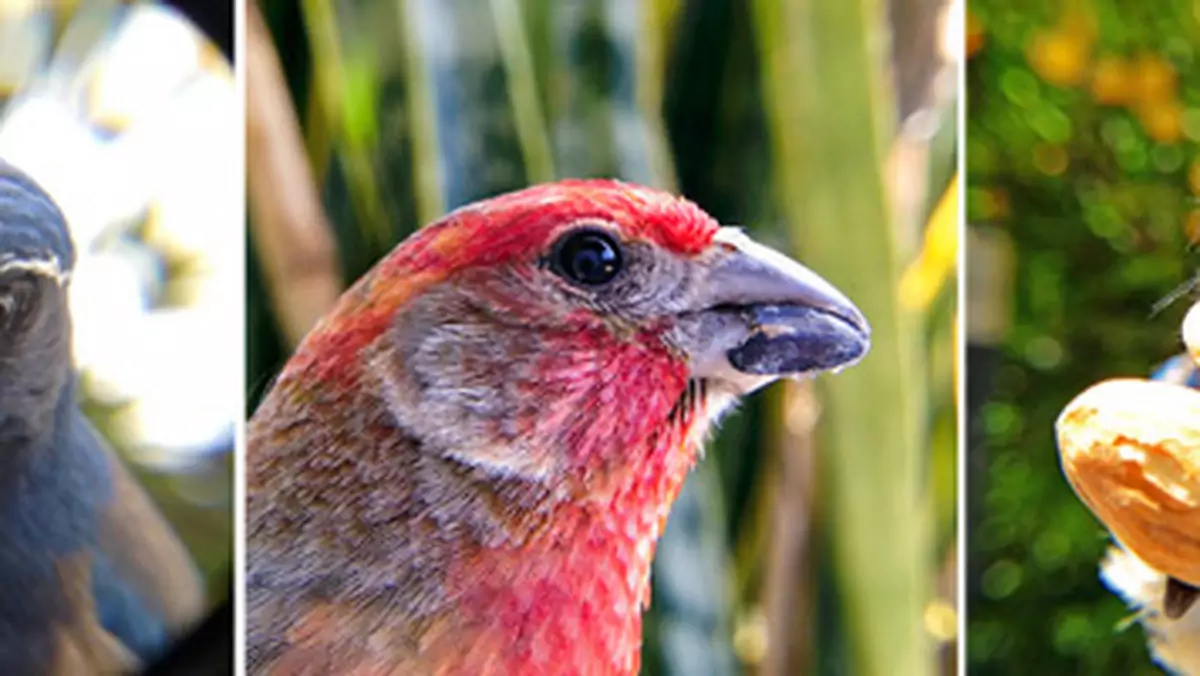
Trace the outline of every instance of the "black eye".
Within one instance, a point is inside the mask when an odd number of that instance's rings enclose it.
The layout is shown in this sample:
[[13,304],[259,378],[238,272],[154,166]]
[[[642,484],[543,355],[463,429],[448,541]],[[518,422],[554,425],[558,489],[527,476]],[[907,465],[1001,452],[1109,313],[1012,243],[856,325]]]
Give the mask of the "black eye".
[[32,318],[32,312],[37,306],[39,278],[28,272],[20,272],[10,278],[0,275],[0,339],[3,334],[25,330]]
[[558,273],[567,279],[577,284],[591,286],[601,285],[609,282],[620,272],[623,264],[621,250],[614,238],[602,231],[586,230],[566,235],[557,245],[553,254],[553,263]]

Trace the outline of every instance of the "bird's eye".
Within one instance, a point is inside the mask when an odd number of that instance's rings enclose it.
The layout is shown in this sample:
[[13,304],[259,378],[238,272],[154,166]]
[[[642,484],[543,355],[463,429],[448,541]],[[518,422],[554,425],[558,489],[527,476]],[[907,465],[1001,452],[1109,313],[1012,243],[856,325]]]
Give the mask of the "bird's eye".
[[621,271],[623,264],[620,246],[613,237],[603,231],[593,230],[585,230],[568,234],[559,241],[553,253],[553,263],[557,272],[570,281],[580,285],[596,286],[608,283]]
[[0,333],[23,330],[23,324],[28,322],[31,309],[34,305],[37,292],[37,280],[32,278],[27,273],[11,280],[0,277]]

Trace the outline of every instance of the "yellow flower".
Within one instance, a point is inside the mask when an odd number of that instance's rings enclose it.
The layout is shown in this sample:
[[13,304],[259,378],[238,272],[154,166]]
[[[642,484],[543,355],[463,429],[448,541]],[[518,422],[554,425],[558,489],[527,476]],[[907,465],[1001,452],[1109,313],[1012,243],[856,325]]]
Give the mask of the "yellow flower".
[[1140,56],[1136,61],[1137,81],[1137,98],[1141,103],[1166,101],[1174,98],[1177,87],[1177,74],[1171,63],[1156,54],[1148,53]]
[[1133,98],[1134,89],[1137,83],[1135,70],[1129,62],[1120,57],[1109,56],[1100,58],[1097,62],[1092,73],[1091,90],[1094,101],[1104,105],[1124,105],[1131,102]]
[[1079,85],[1084,76],[1089,62],[1090,42],[1084,36],[1067,33],[1061,30],[1037,34],[1026,46],[1026,57],[1033,70],[1049,83],[1063,87]]
[[1175,143],[1182,137],[1182,121],[1184,110],[1182,103],[1173,100],[1159,100],[1143,101],[1136,107],[1135,111],[1142,127],[1151,138],[1160,143]]

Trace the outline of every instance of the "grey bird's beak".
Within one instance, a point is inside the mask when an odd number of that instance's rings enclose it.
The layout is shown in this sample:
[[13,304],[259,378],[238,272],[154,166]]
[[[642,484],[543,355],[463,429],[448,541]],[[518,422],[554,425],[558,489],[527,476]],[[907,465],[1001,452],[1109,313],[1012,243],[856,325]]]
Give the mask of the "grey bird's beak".
[[812,271],[779,252],[752,241],[737,228],[722,228],[710,250],[695,263],[700,267],[687,309],[678,318],[679,341],[691,359],[692,377],[730,382],[746,392],[780,377],[796,376],[849,367],[864,357],[870,348],[870,326],[860,310],[834,286]]

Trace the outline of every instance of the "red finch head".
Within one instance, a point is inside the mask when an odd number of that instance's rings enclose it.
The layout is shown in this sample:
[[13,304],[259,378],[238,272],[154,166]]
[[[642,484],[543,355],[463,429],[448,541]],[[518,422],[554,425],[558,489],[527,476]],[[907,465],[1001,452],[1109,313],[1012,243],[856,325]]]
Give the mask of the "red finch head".
[[353,286],[296,351],[250,423],[248,460],[250,664],[284,673],[298,665],[360,673],[633,673],[639,664],[641,606],[647,604],[649,567],[655,542],[711,420],[741,396],[777,378],[848,366],[862,357],[870,346],[867,322],[851,302],[809,269],[716,222],[691,202],[654,190],[607,180],[577,180],[533,187],[461,208],[413,235]]

